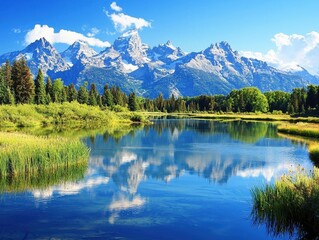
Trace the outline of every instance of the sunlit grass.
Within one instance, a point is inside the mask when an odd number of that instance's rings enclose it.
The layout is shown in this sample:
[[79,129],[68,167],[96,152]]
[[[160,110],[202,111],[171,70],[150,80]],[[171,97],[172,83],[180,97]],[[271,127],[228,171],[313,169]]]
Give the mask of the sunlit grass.
[[310,159],[313,161],[316,166],[318,166],[319,164],[319,143],[312,143],[314,144],[310,144],[308,148],[309,154]]
[[263,188],[255,188],[252,190],[253,202],[253,206],[252,215],[255,222],[259,224],[266,224],[268,230],[276,236],[287,233],[291,235],[297,233],[301,237],[312,239],[319,236],[319,169],[315,167],[312,172],[308,173],[303,169],[299,167],[296,171],[292,171],[288,174],[283,176],[272,185],[267,185]]
[[87,162],[89,154],[89,152],[85,144],[78,140],[79,139],[72,140],[68,138],[56,137],[36,136],[13,132],[14,133],[0,132],[0,177],[5,178],[9,176],[25,175],[38,174],[44,171],[57,169],[61,167],[66,167]]
[[298,135],[306,137],[318,138],[319,136],[319,124],[309,123],[302,123],[300,122],[296,124],[283,124],[278,126],[278,131],[282,133],[284,133]]
[[0,106],[0,127],[31,127],[57,125],[61,125],[71,127],[100,126],[120,122],[130,122],[130,116],[112,111],[108,109],[102,109],[96,106],[90,106],[74,102],[70,103],[66,102],[62,104],[56,103],[52,103],[48,105],[16,105],[18,106],[4,105]]

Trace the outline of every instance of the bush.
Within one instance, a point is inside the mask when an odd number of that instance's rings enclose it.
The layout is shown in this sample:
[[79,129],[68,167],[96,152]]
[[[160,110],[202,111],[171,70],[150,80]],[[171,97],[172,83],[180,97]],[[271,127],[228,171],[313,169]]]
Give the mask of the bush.
[[131,115],[130,120],[133,122],[145,122],[145,117],[143,115],[134,113],[134,114]]

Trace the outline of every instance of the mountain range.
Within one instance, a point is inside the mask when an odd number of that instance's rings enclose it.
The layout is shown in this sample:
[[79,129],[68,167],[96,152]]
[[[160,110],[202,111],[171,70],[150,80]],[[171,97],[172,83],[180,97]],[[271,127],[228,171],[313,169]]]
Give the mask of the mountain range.
[[309,84],[319,84],[319,77],[312,75],[305,69],[300,66],[295,70],[283,70],[277,69],[260,60],[243,57],[225,41],[213,44],[204,50],[199,52],[184,53],[179,47],[175,47],[170,41],[166,43],[151,47],[141,41],[138,31],[134,30],[125,33],[114,41],[113,45],[98,53],[90,47],[86,42],[78,41],[69,46],[64,52],[60,53],[44,38],[35,41],[22,50],[4,54],[0,56],[0,65],[7,60],[12,62],[24,55],[34,76],[40,67],[46,75],[52,78],[62,78],[66,85],[73,83],[78,87],[86,81],[90,84],[95,83],[99,91],[102,91],[105,84],[119,86],[124,92],[128,93],[133,91],[141,96],[153,98],[161,93],[168,98],[172,93],[176,96],[194,96],[204,94],[228,94],[231,90],[254,85],[262,91],[281,90],[288,92],[297,87],[303,87]]

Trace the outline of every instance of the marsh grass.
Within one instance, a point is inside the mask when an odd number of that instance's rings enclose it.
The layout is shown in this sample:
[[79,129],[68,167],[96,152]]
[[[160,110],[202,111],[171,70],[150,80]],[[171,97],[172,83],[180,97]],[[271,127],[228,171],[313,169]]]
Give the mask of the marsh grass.
[[292,124],[283,124],[278,126],[278,132],[289,134],[304,136],[304,137],[317,138],[319,137],[319,124],[310,123],[306,123],[298,122],[300,123]]
[[263,188],[254,188],[252,191],[253,203],[252,216],[255,223],[260,224],[266,224],[267,228],[273,235],[277,236],[288,233],[291,237],[297,234],[299,238],[313,239],[319,236],[319,169],[315,167],[310,173],[308,173],[300,167],[295,171],[291,171],[286,175],[283,176],[272,185],[267,185]]
[[35,175],[45,171],[52,171],[61,167],[69,167],[87,162],[89,154],[89,151],[85,145],[79,139],[71,140],[69,138],[42,136],[36,136],[13,132],[14,133],[4,132],[0,132],[0,178],[14,177],[20,175]]

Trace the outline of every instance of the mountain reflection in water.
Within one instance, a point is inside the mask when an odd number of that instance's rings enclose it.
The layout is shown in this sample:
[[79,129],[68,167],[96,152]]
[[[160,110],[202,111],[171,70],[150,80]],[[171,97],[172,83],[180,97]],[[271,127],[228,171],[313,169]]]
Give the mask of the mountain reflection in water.
[[[44,175],[39,179],[15,182],[0,182],[1,194],[0,239],[23,239],[26,235],[35,239],[77,239],[82,238],[95,239],[176,239],[176,235],[180,239],[269,239],[266,226],[254,226],[251,220],[251,189],[256,186],[261,186],[300,164],[306,168],[312,167],[305,144],[278,136],[275,125],[262,122],[187,120],[155,120],[153,126],[133,126],[120,129],[111,129],[107,133],[93,134],[83,140],[91,150],[89,164],[85,168],[73,171],[67,170],[65,178],[49,177]],[[41,179],[49,179],[40,185]]]

